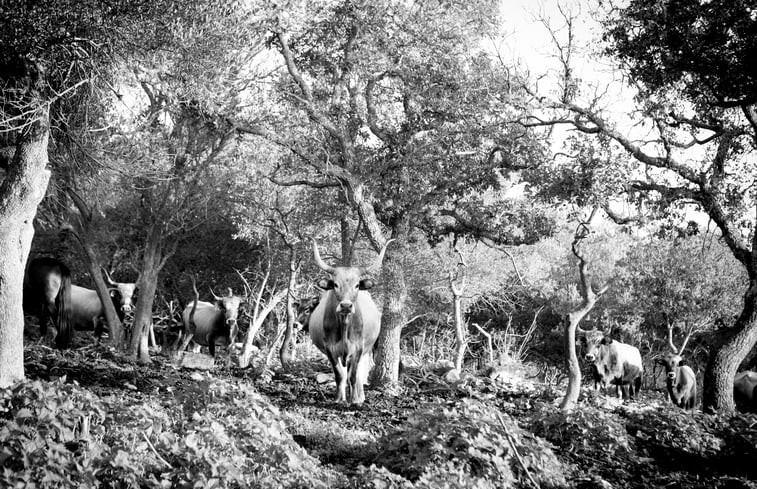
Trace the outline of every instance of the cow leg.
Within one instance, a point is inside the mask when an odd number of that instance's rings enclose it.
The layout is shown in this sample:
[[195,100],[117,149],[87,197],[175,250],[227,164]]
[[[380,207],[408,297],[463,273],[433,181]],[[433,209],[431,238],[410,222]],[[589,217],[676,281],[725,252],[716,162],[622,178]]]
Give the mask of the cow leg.
[[356,353],[356,358],[354,368],[353,392],[352,401],[354,404],[361,405],[365,400],[364,389],[364,385],[367,380],[368,372],[370,368],[371,358],[370,359],[371,354],[365,354],[361,352]]
[[216,335],[212,333],[211,333],[207,335],[207,343],[210,356],[214,357],[215,355],[215,347]]
[[350,395],[350,403],[360,405],[364,400],[363,387],[360,381],[359,372],[360,352],[357,352],[348,358],[347,363],[349,379]]
[[104,329],[104,319],[99,317],[94,321],[94,325],[95,344],[99,346],[101,339]]
[[348,370],[343,357],[339,355],[332,364],[334,369],[337,391],[336,402],[346,402],[347,400],[346,392],[348,377]]
[[157,344],[155,336],[154,328],[154,324],[150,323],[149,327],[148,340],[148,345],[151,345],[154,351],[158,353],[163,349]]
[[194,335],[194,334],[187,331],[185,331],[185,337],[181,343],[181,344],[177,352],[184,352],[187,347],[192,340]]

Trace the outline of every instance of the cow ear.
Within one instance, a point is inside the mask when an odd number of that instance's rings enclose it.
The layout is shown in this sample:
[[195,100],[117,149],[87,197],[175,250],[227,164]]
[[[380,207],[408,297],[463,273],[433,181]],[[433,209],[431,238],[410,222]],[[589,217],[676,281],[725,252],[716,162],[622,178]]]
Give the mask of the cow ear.
[[330,290],[334,288],[334,284],[333,280],[322,279],[317,282],[317,286],[322,289],[325,290]]
[[374,287],[375,284],[374,284],[373,280],[369,279],[364,279],[359,281],[359,289],[362,290],[369,290]]
[[687,364],[686,360],[685,358],[681,358],[679,361],[678,365],[681,366],[686,366]]
[[601,344],[606,345],[608,345],[612,343],[613,342],[613,338],[609,336],[604,336],[601,342]]
[[109,295],[112,297],[116,297],[117,293],[118,292],[114,289],[110,289],[109,291]]

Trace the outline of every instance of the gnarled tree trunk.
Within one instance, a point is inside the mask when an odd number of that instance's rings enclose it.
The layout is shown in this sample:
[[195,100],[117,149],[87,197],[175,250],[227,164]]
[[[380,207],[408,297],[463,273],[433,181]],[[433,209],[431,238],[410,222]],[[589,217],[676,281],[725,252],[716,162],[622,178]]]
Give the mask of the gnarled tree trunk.
[[50,178],[50,172],[47,168],[48,159],[49,117],[47,105],[43,101],[32,100],[36,108],[26,126],[17,137],[15,152],[0,187],[0,387],[4,387],[24,378],[23,345],[24,314],[22,305],[24,272],[34,233],[33,222],[38,206],[45,194]]
[[582,375],[576,352],[576,331],[580,322],[593,308],[598,298],[607,291],[608,285],[604,286],[601,290],[595,293],[591,285],[591,281],[587,271],[589,265],[578,249],[578,243],[589,234],[589,225],[597,211],[595,207],[589,218],[577,227],[572,245],[572,251],[579,261],[579,288],[582,298],[582,303],[574,310],[569,313],[564,321],[564,349],[566,357],[566,365],[568,372],[568,384],[565,395],[560,405],[560,410],[569,411],[575,406],[579,398]]
[[387,248],[386,255],[382,269],[382,274],[384,286],[384,301],[381,324],[381,331],[375,346],[375,365],[371,375],[371,384],[376,387],[387,389],[395,388],[398,384],[399,378],[400,350],[400,339],[402,328],[406,323],[407,317],[405,309],[405,305],[407,298],[407,287],[404,272],[404,265],[402,260],[405,254],[405,246],[409,231],[409,223],[405,217],[393,227],[392,238],[397,240]]
[[753,348],[757,340],[757,278],[751,278],[750,285],[744,299],[744,309],[733,327],[722,333],[722,346],[711,356],[704,373],[703,386],[703,412],[735,413],[735,405],[733,395],[733,385],[734,377],[741,362]]
[[295,251],[292,247],[290,250],[289,271],[289,278],[287,290],[286,305],[286,327],[281,347],[280,346],[279,357],[282,365],[285,369],[291,364],[294,358],[296,344],[294,330],[294,325],[296,317],[296,313],[294,305],[294,290],[296,286],[297,268]]
[[152,320],[153,306],[160,272],[171,253],[164,257],[162,250],[165,244],[165,240],[159,224],[153,224],[147,238],[143,255],[140,277],[137,285],[139,292],[129,346],[128,353],[129,357],[145,364],[150,363],[148,339]]

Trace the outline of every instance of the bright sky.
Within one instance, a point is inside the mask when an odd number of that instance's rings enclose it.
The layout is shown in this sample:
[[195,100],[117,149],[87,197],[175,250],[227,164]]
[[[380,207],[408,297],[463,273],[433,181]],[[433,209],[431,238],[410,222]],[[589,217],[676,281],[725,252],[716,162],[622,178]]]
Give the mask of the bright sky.
[[[567,40],[567,32],[564,28],[565,23],[560,8],[566,13],[577,13],[574,23],[575,46],[579,48],[574,54],[575,75],[585,84],[602,88],[611,87],[604,96],[606,116],[614,122],[617,128],[638,139],[646,139],[648,129],[636,124],[630,117],[633,93],[621,80],[610,64],[604,65],[591,56],[601,49],[597,41],[601,33],[600,25],[593,19],[588,6],[593,0],[502,0],[504,40],[495,44],[495,48],[505,60],[517,60],[521,66],[528,68],[532,80],[541,77],[552,78],[552,83],[546,80],[540,83],[541,92],[557,89],[554,80],[558,78],[561,65],[556,57],[557,50],[548,30],[541,19],[548,19],[560,42]],[[687,217],[706,225],[708,220],[704,215],[692,209],[687,209]],[[552,134],[556,136],[555,149],[560,145],[560,134],[567,134],[568,127],[562,127]],[[693,155],[696,159],[701,158],[701,153]],[[519,193],[517,186],[511,190]]]

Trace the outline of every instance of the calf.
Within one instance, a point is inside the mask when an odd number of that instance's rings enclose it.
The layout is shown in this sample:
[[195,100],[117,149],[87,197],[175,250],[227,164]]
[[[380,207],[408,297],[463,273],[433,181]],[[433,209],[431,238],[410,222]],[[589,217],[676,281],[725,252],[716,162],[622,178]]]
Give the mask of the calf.
[[634,398],[640,390],[643,367],[639,350],[633,346],[616,341],[601,331],[592,330],[590,331],[581,331],[582,335],[581,340],[585,350],[584,359],[592,365],[595,384],[595,388],[615,385],[617,396],[625,399]]
[[737,374],[734,379],[734,399],[739,410],[743,412],[752,412],[757,413],[757,373],[750,371],[744,371]]

